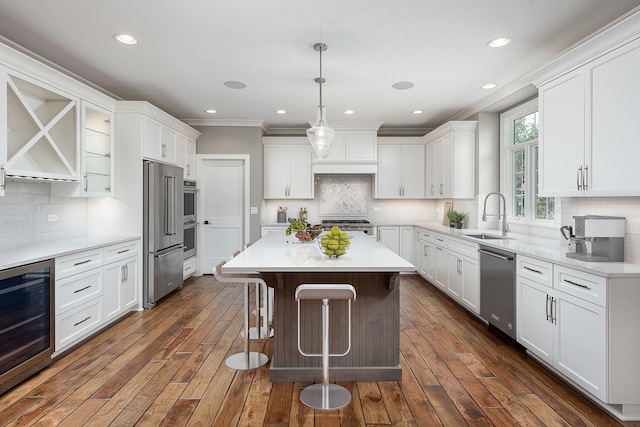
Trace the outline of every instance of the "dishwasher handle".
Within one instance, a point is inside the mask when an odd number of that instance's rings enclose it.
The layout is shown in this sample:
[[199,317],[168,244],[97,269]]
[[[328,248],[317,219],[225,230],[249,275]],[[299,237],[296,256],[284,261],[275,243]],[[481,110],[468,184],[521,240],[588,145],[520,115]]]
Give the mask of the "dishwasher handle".
[[488,255],[506,261],[511,261],[514,259],[513,257],[500,254],[488,251],[484,249],[478,249],[478,252],[482,254]]

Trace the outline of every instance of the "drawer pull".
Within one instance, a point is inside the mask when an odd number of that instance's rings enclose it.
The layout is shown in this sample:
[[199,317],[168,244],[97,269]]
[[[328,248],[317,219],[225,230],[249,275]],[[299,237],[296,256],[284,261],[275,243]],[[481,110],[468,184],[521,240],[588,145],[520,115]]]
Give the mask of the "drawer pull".
[[93,316],[89,316],[84,319],[74,324],[74,327],[79,325],[89,320]]
[[523,269],[539,274],[542,274],[542,272],[538,270],[530,268],[531,267],[523,266]]
[[131,249],[127,249],[119,251],[118,250],[117,254],[122,254],[127,252]]
[[91,288],[90,284],[89,286],[87,286],[83,288],[78,289],[72,292],[75,293],[73,294],[78,293]]
[[563,281],[569,284],[573,285],[589,290],[591,290],[591,287],[578,283],[565,279],[563,279]]
[[89,260],[82,261],[74,264],[74,266],[77,266],[88,263],[92,261],[91,259],[87,259]]

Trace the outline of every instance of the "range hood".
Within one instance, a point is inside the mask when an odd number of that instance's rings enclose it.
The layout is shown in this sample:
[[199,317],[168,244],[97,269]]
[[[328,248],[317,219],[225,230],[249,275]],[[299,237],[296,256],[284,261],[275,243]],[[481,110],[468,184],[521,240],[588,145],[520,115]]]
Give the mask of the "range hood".
[[321,162],[314,162],[312,165],[313,174],[350,174],[378,174],[378,162],[347,162],[341,161],[331,162],[323,161]]

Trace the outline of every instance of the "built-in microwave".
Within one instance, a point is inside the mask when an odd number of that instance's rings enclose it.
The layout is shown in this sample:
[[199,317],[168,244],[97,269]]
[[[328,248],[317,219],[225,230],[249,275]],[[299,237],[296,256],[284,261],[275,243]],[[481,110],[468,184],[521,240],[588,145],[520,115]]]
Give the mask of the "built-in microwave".
[[196,181],[188,180],[184,180],[184,223],[196,222],[197,214],[197,192]]

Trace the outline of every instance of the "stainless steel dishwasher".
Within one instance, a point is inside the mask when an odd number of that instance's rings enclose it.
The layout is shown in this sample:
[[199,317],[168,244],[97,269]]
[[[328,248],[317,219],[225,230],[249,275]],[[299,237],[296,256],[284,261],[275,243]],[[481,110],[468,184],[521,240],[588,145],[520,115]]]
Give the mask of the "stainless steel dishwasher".
[[515,254],[510,252],[486,246],[480,245],[478,251],[480,255],[480,313],[482,318],[512,338],[516,338],[516,298],[515,283],[516,271]]

